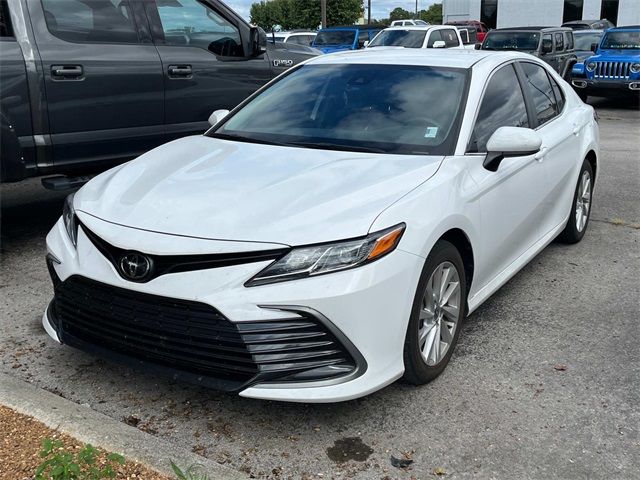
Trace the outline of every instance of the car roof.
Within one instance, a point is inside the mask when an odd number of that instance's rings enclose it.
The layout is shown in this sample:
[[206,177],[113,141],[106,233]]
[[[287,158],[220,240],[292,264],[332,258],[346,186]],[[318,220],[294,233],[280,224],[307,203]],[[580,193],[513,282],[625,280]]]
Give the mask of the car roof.
[[640,30],[640,25],[626,25],[628,26],[613,27],[607,30],[608,31],[614,31],[633,30]]
[[503,32],[510,31],[545,31],[549,30],[554,31],[573,31],[567,27],[560,27],[538,26],[523,26],[521,27],[510,27],[495,29],[491,31]]
[[325,64],[364,64],[433,66],[468,69],[476,64],[485,63],[498,65],[512,59],[533,59],[531,55],[513,51],[503,52],[480,50],[458,49],[411,49],[400,47],[378,47],[380,48],[341,52],[315,57],[308,61],[308,64],[320,65]]
[[584,35],[589,34],[596,34],[600,35],[603,34],[604,30],[598,29],[584,29],[582,30],[578,30],[574,31],[574,36]]
[[[445,25],[408,25],[404,26],[392,26],[384,29],[385,31],[388,30],[402,31],[403,30],[422,31],[426,31],[430,29],[448,27]],[[453,26],[448,26],[451,27]]]

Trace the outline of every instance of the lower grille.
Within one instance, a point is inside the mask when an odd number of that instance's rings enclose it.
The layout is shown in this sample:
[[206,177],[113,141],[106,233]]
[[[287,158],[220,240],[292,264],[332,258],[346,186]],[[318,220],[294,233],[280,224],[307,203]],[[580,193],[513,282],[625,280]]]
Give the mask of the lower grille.
[[332,379],[353,374],[362,370],[363,362],[356,363],[353,357],[338,338],[341,334],[325,324],[310,312],[296,312],[298,317],[273,321],[233,323],[213,307],[202,303],[163,297],[111,286],[79,276],[73,276],[55,286],[55,297],[50,311],[59,330],[59,336],[64,343],[97,353],[114,352],[116,359],[143,361],[157,367],[165,367],[174,372],[184,372],[183,378],[227,390],[237,390],[256,383],[273,382],[280,383]]
[[615,79],[629,79],[631,62],[621,62],[609,61],[607,62],[596,62],[596,68],[594,74],[594,78]]

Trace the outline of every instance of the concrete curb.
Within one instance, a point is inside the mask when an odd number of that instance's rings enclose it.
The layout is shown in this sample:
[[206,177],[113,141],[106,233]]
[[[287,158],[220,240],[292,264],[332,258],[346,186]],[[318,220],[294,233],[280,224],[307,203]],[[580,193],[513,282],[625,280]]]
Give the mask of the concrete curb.
[[84,406],[80,405],[8,375],[0,373],[0,403],[21,413],[35,418],[51,428],[57,429],[76,438],[80,441],[104,448],[109,451],[123,454],[126,458],[143,464],[159,472],[173,477],[169,462],[173,460],[184,468],[197,464],[210,480],[246,480],[248,477],[238,472],[169,442],[134,428]]

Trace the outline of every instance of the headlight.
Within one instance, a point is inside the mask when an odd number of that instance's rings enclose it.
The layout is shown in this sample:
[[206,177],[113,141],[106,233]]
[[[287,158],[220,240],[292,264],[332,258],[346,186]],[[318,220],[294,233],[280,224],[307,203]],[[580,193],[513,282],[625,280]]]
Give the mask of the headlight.
[[388,229],[370,234],[363,238],[312,246],[295,248],[283,257],[267,267],[244,284],[248,287],[315,276],[323,274],[345,270],[369,263],[381,258],[394,250],[398,244],[405,229],[405,224],[400,224]]
[[634,73],[639,73],[640,71],[640,63],[635,62],[637,63],[632,63],[630,67],[630,71]]
[[586,65],[587,70],[590,71],[594,71],[596,68],[596,62],[592,61],[589,61]]
[[78,226],[75,211],[73,206],[74,192],[66,197],[63,209],[63,213],[62,216],[65,227],[70,239],[75,247],[77,244],[77,238]]

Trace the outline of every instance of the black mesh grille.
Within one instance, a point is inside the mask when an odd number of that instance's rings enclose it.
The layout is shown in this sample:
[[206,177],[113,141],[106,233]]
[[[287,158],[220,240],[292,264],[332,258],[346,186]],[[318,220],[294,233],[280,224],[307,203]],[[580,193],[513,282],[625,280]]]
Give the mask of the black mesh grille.
[[257,382],[296,382],[340,377],[356,371],[356,363],[334,333],[310,314],[303,312],[301,318],[242,323],[232,323],[214,308],[206,304],[152,295],[107,285],[79,276],[73,276],[56,286],[56,293],[51,311],[63,342],[85,349],[107,351],[186,373],[193,377],[203,376],[220,380],[216,387],[232,390]]

